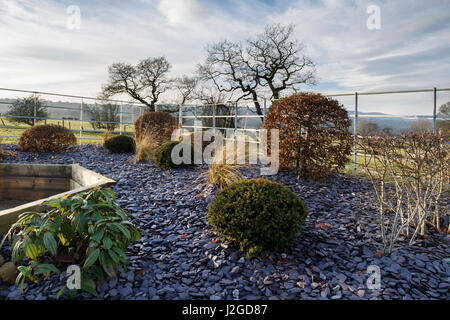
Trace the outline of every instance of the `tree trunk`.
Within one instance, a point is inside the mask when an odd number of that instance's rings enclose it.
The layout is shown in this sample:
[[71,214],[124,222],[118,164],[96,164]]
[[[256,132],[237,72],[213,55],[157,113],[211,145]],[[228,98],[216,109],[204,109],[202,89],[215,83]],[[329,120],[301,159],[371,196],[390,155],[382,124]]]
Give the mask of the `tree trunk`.
[[264,115],[262,110],[261,107],[260,103],[259,103],[257,95],[255,91],[252,91],[252,96],[256,110],[257,113],[260,117],[261,115],[261,121],[264,122]]

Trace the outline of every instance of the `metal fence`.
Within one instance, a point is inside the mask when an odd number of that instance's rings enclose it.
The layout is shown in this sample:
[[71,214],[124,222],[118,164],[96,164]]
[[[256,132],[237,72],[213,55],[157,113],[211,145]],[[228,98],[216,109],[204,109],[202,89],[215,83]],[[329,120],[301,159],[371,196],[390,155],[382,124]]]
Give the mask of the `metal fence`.
[[[450,101],[450,88],[433,88],[428,89],[375,92],[363,92],[328,94],[326,96],[336,99],[345,107],[351,116],[354,145],[353,158],[353,166],[347,168],[352,170],[356,175],[358,153],[357,146],[359,118],[371,119],[371,121],[388,123],[397,131],[407,131],[412,122],[419,120],[428,121],[430,129],[436,132],[438,119],[446,119],[438,116],[438,106]],[[250,132],[254,138],[247,142],[259,144],[258,136],[265,117],[270,108],[272,101],[265,99],[259,102],[264,115],[257,115],[252,101],[237,103],[221,104],[229,109],[229,114],[223,114],[217,115],[217,105],[209,105],[206,110],[213,114],[205,114],[205,106],[180,106],[179,113],[179,119],[181,127],[191,130],[205,129],[232,130],[235,135],[241,132]],[[406,114],[399,113],[395,114],[380,113],[378,109],[379,105],[374,97],[383,97],[380,102],[388,105],[393,110],[400,105],[407,106],[400,110],[405,111],[410,104],[420,108],[421,114],[410,112]],[[221,119],[233,119],[232,125],[223,126],[216,124]],[[404,98],[408,93],[412,97],[413,101],[408,101]],[[209,125],[203,125],[204,120],[209,120]],[[364,97],[371,97],[372,101],[366,101]],[[248,127],[248,119],[254,120]],[[393,98],[394,94],[398,97]],[[244,115],[243,111],[247,111]]]
[[[78,140],[79,144],[86,142],[101,141],[101,134],[106,130],[99,127],[110,127],[114,128],[111,132],[120,134],[133,131],[133,124],[138,117],[145,112],[145,105],[128,101],[108,99],[103,99],[81,96],[34,91],[0,88],[0,136],[2,143],[9,142],[16,143],[21,133],[35,123],[43,122],[45,123],[62,125],[78,135]],[[33,95],[34,102],[29,105],[30,109],[26,115],[8,114],[8,112],[18,99],[28,98]],[[46,108],[47,116],[39,116],[38,107]],[[99,119],[92,119],[92,113],[93,110],[100,114]],[[101,113],[111,113],[113,120],[108,119],[108,116],[101,116]],[[43,104],[41,105],[37,104],[37,95]],[[30,120],[28,125],[25,120]]]
[[[146,111],[145,105],[128,101],[106,99],[33,91],[0,88],[0,137],[3,143],[10,141],[17,142],[21,132],[30,126],[19,125],[13,121],[22,118],[33,118],[33,124],[40,121],[61,124],[78,133],[78,140],[80,144],[87,141],[100,141],[103,130],[94,128],[98,124],[114,124],[118,130],[112,131],[120,134],[133,131],[133,125],[136,119]],[[353,162],[352,170],[356,175],[357,167],[357,144],[359,119],[370,119],[375,122],[389,123],[397,131],[402,129],[406,130],[411,123],[418,120],[429,121],[430,129],[436,131],[438,120],[442,118],[437,113],[439,106],[450,101],[450,88],[433,88],[429,89],[376,92],[362,92],[331,94],[325,95],[338,100],[347,109],[352,120],[352,127],[354,143]],[[265,99],[259,102],[263,114],[258,116],[253,101],[239,102],[231,102],[224,104],[196,105],[172,105],[173,114],[178,120],[181,127],[191,131],[207,129],[230,130],[235,134],[246,133],[253,138],[245,141],[250,143],[259,144],[259,134],[272,101]],[[15,99],[30,96],[30,94],[45,98],[45,107],[50,110],[48,117],[39,117],[36,111],[36,106],[29,106],[34,109],[32,116],[6,116],[7,111],[14,103]],[[115,112],[118,121],[101,121],[92,119],[88,111],[94,107],[100,107],[106,104],[112,104],[117,108]],[[406,114],[401,112],[408,111],[409,104],[416,105],[416,109],[420,108],[421,114],[410,112]],[[379,113],[380,106],[388,107],[390,113]],[[65,101],[53,101],[56,99],[64,99]]]

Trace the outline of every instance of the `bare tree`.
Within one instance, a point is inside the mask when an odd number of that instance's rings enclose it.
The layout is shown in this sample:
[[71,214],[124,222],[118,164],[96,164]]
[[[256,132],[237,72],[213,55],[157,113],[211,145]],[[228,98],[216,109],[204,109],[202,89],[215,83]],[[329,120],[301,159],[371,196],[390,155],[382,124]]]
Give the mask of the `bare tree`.
[[238,101],[249,96],[253,99],[258,115],[263,115],[263,113],[258,98],[257,89],[259,85],[258,80],[248,67],[249,61],[246,52],[241,43],[235,43],[225,40],[208,46],[206,50],[208,55],[204,64],[198,65],[198,73],[203,81],[210,82],[221,92],[231,94],[237,91],[243,93],[235,100]]
[[438,113],[439,116],[442,117],[450,117],[450,101],[449,101],[440,106]]
[[258,35],[256,39],[248,41],[248,53],[250,57],[248,66],[261,85],[269,87],[272,93],[272,98],[276,99],[280,98],[280,93],[284,90],[291,90],[295,92],[299,90],[300,85],[312,85],[316,83],[315,76],[315,66],[312,60],[303,54],[304,49],[304,45],[293,38],[294,26],[292,24],[285,26],[280,24],[268,25],[262,34]]
[[231,100],[231,95],[227,93],[217,89],[216,87],[212,86],[199,85],[196,89],[193,94],[193,98],[203,104],[223,104],[230,100]]
[[373,122],[369,122],[365,120],[361,120],[358,125],[358,134],[363,135],[374,135],[378,133],[379,132],[379,128],[378,124]]
[[142,103],[148,107],[149,111],[154,111],[155,107],[160,95],[168,89],[172,81],[167,76],[171,66],[164,56],[155,58],[150,58],[142,60],[135,66],[125,63],[115,63],[108,67],[109,78],[107,84],[102,87],[102,97],[110,97],[119,94],[127,94],[132,98]]
[[91,120],[91,124],[94,130],[102,130],[113,131],[119,126],[120,122],[120,106],[117,104],[107,103],[103,103],[97,104],[90,106],[88,105],[86,106],[87,112],[90,116]]
[[20,124],[21,123],[33,126],[38,122],[43,121],[43,119],[49,116],[48,110],[46,106],[44,101],[37,95],[30,95],[32,96],[21,98],[17,98],[15,102],[10,106],[8,111],[4,114],[8,120],[14,123]]
[[[234,127],[234,119],[229,117],[225,118],[219,116],[228,116],[232,115],[234,109],[232,105],[228,103],[231,99],[231,95],[225,92],[218,90],[215,86],[210,86],[200,85],[195,91],[193,96],[196,101],[200,102],[202,106],[197,109],[198,115],[205,116],[213,116],[213,108],[215,108],[215,113],[217,117],[215,121],[216,123],[216,127],[229,128]],[[201,120],[204,127],[213,127],[213,122],[212,118],[205,118]]]
[[440,106],[438,116],[444,119],[439,119],[436,124],[437,128],[437,129],[445,131],[450,131],[450,101],[449,101]]
[[176,78],[173,84],[174,88],[177,89],[179,98],[178,99],[179,103],[183,105],[187,102],[195,99],[195,91],[197,87],[199,80],[197,77],[191,77],[184,75],[182,77]]
[[286,90],[297,91],[302,84],[315,84],[314,76],[315,70],[313,62],[303,54],[303,45],[292,39],[294,25],[283,26],[279,24],[267,26],[264,32],[253,39],[248,40],[243,44],[238,42],[222,41],[207,46],[207,60],[198,66],[198,72],[202,80],[213,83],[218,90],[222,92],[232,93],[237,91],[242,92],[237,101],[247,98],[252,99],[258,115],[263,115],[260,103],[258,102],[259,94],[265,87],[269,87],[272,94],[271,98],[278,99],[282,91]]

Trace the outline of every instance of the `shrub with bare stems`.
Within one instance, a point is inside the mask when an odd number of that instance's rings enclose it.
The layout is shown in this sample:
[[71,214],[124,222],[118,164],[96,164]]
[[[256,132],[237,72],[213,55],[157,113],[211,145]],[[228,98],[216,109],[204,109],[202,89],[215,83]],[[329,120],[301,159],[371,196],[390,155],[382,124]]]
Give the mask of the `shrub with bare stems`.
[[[448,185],[450,181],[450,146],[447,134],[440,132],[436,134],[431,132],[416,132],[403,134],[398,136],[381,135],[376,137],[372,136],[365,136],[359,139],[358,145],[363,153],[363,168],[368,175],[374,189],[379,210],[379,223],[384,253],[390,254],[397,239],[402,235],[409,237],[409,243],[412,244],[418,235],[425,236],[426,228],[428,226],[440,232],[445,231],[445,228],[441,227],[442,213],[449,214],[448,210],[441,210],[440,201],[443,195],[448,195]],[[446,227],[446,232],[450,232],[450,225]]]

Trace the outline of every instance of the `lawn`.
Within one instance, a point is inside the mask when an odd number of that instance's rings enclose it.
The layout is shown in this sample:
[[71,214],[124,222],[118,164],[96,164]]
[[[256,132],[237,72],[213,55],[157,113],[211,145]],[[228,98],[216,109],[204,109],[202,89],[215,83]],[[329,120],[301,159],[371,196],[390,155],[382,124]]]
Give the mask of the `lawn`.
[[[14,123],[10,121],[3,117],[0,117],[0,138],[2,143],[9,144],[17,144],[20,136],[26,129],[8,128],[4,127],[30,127],[27,125]],[[102,132],[90,132],[95,130],[90,122],[83,122],[83,129],[82,136],[81,144],[85,145],[88,144],[100,144],[102,139]],[[77,138],[77,143],[80,144],[80,121],[74,120],[48,120],[44,121],[38,122],[38,124],[55,124],[63,126],[73,131],[73,132]],[[133,125],[123,125],[123,132],[133,133]],[[119,127],[117,127],[115,132],[119,134]],[[10,138],[12,136],[16,136],[18,137]]]

